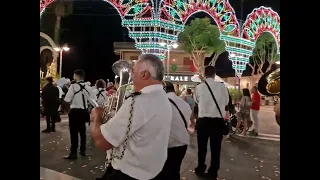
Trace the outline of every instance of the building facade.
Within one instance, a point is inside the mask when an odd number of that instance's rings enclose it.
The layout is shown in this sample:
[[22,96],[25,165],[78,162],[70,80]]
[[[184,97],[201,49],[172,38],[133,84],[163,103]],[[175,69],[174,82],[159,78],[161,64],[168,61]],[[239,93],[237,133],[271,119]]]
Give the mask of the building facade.
[[[258,83],[261,77],[261,75],[256,75],[252,76],[242,76],[240,80],[240,87],[241,89],[245,88],[249,88],[249,89],[254,86]],[[235,77],[229,77],[227,78],[222,78],[224,81],[232,85],[237,85],[237,78]]]
[[[163,61],[165,68],[166,75],[181,76],[191,76],[197,73],[197,71],[194,65],[193,66],[193,62],[188,53],[186,53],[182,50],[178,49],[172,49],[174,50],[170,50],[169,58],[167,58],[167,59]],[[136,49],[134,43],[128,42],[115,42],[114,45],[114,50],[115,54],[120,56],[120,59],[125,60],[138,60],[138,58],[141,53],[141,51]],[[205,53],[201,53],[202,58],[205,58]],[[169,68],[167,68],[167,63],[169,66]],[[168,60],[169,59],[169,63],[167,62]],[[169,69],[169,73],[168,71],[167,69]]]

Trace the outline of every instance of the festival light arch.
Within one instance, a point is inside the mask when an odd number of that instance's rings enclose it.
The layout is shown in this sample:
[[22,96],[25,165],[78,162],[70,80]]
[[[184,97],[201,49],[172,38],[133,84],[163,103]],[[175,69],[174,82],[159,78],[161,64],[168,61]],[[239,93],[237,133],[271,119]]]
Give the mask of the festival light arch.
[[[129,29],[129,37],[135,40],[136,48],[141,50],[144,53],[151,53],[157,55],[162,59],[165,59],[165,55],[168,49],[168,45],[178,41],[178,34],[184,30],[184,27],[189,17],[198,12],[205,12],[213,18],[219,28],[221,34],[220,38],[226,42],[226,49],[229,53],[229,58],[232,62],[233,69],[235,69],[237,76],[240,77],[245,69],[256,43],[257,39],[262,32],[270,32],[275,38],[277,43],[278,53],[280,53],[280,18],[278,14],[270,8],[267,8],[262,6],[253,10],[248,16],[241,29],[239,25],[235,13],[228,0],[163,0],[158,1],[150,0],[102,0],[109,3],[118,11],[122,20],[121,25]],[[56,0],[40,0],[40,18],[45,8]],[[165,42],[165,46],[160,44]]]
[[[141,50],[143,54],[144,53],[151,53],[157,55],[162,59],[166,58],[165,57],[165,53],[167,49],[164,47],[160,46],[159,42],[163,39],[175,41],[178,39],[170,33],[162,32],[162,28],[172,28],[173,24],[162,22],[157,19],[156,11],[154,9],[155,5],[153,0],[101,0],[108,3],[114,7],[118,12],[121,18],[121,24],[129,30],[129,37],[135,40],[136,48]],[[56,0],[40,0],[40,18],[46,7]],[[183,29],[182,25],[179,29]]]
[[176,1],[168,0],[161,0],[160,3],[159,15],[161,20],[166,20],[173,21],[177,24],[181,24],[184,25],[191,16],[199,12],[204,12],[211,16],[216,23],[221,33],[230,35],[239,36],[240,33],[239,28],[239,24],[236,17],[234,9],[231,6],[228,0],[204,0],[200,1],[194,0],[174,0]]
[[264,32],[268,32],[273,35],[277,45],[277,50],[280,55],[280,17],[277,12],[276,12],[270,8],[262,6],[254,9],[247,17],[242,29],[241,37],[245,39],[252,40],[250,41],[256,42],[259,36]]

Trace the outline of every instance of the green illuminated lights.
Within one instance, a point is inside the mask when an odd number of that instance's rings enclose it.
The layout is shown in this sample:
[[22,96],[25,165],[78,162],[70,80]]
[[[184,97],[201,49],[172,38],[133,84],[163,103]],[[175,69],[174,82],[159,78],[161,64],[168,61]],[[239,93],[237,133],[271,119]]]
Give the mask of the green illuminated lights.
[[151,49],[158,49],[166,51],[167,49],[167,47],[159,45],[158,43],[137,43],[136,46],[136,48],[141,49],[146,49],[144,48]]
[[167,40],[176,41],[178,40],[178,37],[175,35],[165,33],[161,32],[147,31],[129,31],[129,37],[135,39],[141,38],[139,39],[148,38],[158,38],[163,40]]
[[249,56],[248,58],[246,57],[231,57],[230,55],[229,59],[232,61],[238,61],[248,63],[249,61]]
[[255,46],[255,42],[253,42],[249,40],[247,40],[243,38],[232,36],[226,35],[222,35],[221,33],[220,39],[225,41],[239,44],[248,46],[254,48]]
[[251,51],[249,50],[244,49],[236,47],[234,47],[226,46],[226,51],[228,51],[230,53],[235,53],[242,54],[247,56],[251,56],[252,54],[252,49]]
[[157,19],[151,19],[135,20],[131,20],[123,19],[122,21],[122,25],[125,27],[160,27],[165,28],[176,31],[180,31],[180,32],[184,30],[184,26],[182,25],[177,24],[161,20]]

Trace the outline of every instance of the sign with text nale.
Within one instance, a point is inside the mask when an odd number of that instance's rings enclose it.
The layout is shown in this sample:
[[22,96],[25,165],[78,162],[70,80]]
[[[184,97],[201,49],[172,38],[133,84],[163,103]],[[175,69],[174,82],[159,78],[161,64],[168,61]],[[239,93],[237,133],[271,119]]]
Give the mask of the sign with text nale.
[[180,75],[168,75],[170,76],[165,76],[165,80],[167,81],[182,82],[192,82],[191,79],[192,76]]

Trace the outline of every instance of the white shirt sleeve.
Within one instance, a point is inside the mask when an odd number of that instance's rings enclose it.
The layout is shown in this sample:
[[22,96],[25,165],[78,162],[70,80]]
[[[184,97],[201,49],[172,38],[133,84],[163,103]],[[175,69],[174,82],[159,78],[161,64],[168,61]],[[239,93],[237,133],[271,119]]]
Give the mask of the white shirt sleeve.
[[228,105],[229,101],[229,93],[227,88],[225,86],[224,90],[225,88],[224,93],[225,98],[226,96],[226,100],[225,105]]
[[[130,114],[132,99],[131,97],[124,102],[119,110],[116,115],[107,122],[107,123],[100,126],[101,132],[106,140],[115,147],[118,147],[124,142],[128,128]],[[130,136],[146,123],[146,122],[143,115],[144,113],[141,106],[136,102],[135,101],[134,107],[132,121],[130,132]]]
[[74,96],[74,93],[73,84],[71,84],[65,97],[64,100],[65,101],[69,103],[71,103],[72,100]]
[[194,93],[194,99],[198,105],[199,102],[198,98],[199,100],[197,93],[198,91],[200,93],[198,89],[200,89],[198,87],[200,86],[196,86]]
[[97,97],[95,92],[94,92],[93,88],[89,86],[91,88],[88,88],[89,92],[89,97],[94,100],[97,101]]

